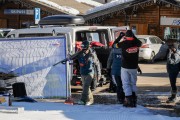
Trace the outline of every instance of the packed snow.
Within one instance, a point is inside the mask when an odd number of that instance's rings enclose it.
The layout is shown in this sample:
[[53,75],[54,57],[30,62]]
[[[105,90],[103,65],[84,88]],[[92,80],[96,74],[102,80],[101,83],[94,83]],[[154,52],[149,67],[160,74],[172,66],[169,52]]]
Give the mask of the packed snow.
[[118,6],[116,5],[128,2],[133,1],[135,0],[114,0],[110,2],[105,4],[91,9],[86,12],[86,15],[94,13],[105,9],[110,8],[114,6]]
[[13,102],[13,106],[24,107],[24,112],[18,114],[14,113],[0,112],[0,119],[3,120],[179,120],[179,118],[177,117],[172,117],[160,115],[156,115],[152,113],[149,109],[146,108],[141,106],[137,106],[137,108],[126,108],[119,104],[113,104],[109,105],[97,104],[89,106],[79,105],[70,105],[62,103],[44,102],[29,103],[27,102]]

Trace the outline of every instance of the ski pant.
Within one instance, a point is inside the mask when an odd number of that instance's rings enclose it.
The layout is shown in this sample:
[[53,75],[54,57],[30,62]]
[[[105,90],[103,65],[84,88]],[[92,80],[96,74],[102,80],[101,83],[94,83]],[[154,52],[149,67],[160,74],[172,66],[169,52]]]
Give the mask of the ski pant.
[[131,96],[132,94],[133,91],[136,95],[137,89],[136,83],[137,81],[137,69],[128,69],[121,67],[121,76],[123,87],[123,91],[124,89],[125,96]]
[[114,81],[116,85],[117,99],[119,101],[123,100],[125,96],[124,95],[123,87],[121,86],[123,86],[122,83],[121,76],[117,75],[112,75],[112,81]]
[[177,88],[176,83],[177,77],[179,73],[179,64],[167,64],[167,70],[169,77],[171,88],[172,92],[175,92],[173,93],[177,92]]
[[82,76],[83,89],[81,97],[81,101],[88,102],[92,102],[93,104],[94,100],[93,95],[90,88],[93,77],[93,75],[89,74],[87,75],[82,75],[81,78]]

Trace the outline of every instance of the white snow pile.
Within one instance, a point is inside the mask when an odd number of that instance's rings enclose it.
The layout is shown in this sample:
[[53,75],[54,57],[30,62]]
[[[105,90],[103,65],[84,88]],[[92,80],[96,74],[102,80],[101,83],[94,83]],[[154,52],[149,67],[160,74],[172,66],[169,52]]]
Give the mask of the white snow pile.
[[61,10],[69,13],[75,15],[79,14],[80,12],[77,10],[68,6],[61,6],[51,1],[47,0],[34,0],[37,1],[43,4],[47,5],[51,7],[54,7]]
[[0,116],[1,120],[179,120],[179,118],[177,117],[172,117],[160,115],[156,115],[154,114],[149,110],[148,109],[141,106],[137,106],[136,108],[126,108],[119,104],[109,105],[98,104],[89,106],[79,105],[67,105],[62,103],[44,102],[31,103],[19,102],[13,102],[13,106],[20,107],[24,107],[25,111],[19,114],[15,113],[0,112]]
[[92,0],[74,0],[78,2],[87,4],[93,6],[97,6],[95,7],[99,6],[104,5],[100,3]]
[[117,5],[128,2],[133,1],[135,0],[115,0],[113,1],[112,1],[103,5],[96,7],[91,9],[86,12],[86,15],[94,13],[105,9],[110,8]]

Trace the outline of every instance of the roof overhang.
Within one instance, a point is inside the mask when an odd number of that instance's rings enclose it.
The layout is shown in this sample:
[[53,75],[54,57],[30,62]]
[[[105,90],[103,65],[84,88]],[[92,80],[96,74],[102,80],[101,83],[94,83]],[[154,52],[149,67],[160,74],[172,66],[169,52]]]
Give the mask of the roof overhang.
[[37,1],[39,0],[8,0],[15,3],[16,4],[22,4],[20,5],[24,6],[28,8],[32,8],[33,9],[38,6],[39,7],[47,14],[49,15],[56,14],[60,14],[60,13],[64,14],[75,15],[70,12],[63,10],[57,8],[47,4],[42,4],[44,3]]
[[[93,12],[94,13],[86,14],[84,17],[85,20],[87,21],[101,17],[110,15],[115,14],[118,12],[120,12],[126,14],[124,10],[127,8],[129,8],[135,6],[139,6],[143,8],[144,6],[150,4],[148,5],[153,4],[160,4],[162,2],[169,4],[172,4],[173,6],[180,7],[180,6],[179,2],[178,2],[174,0],[132,0],[134,1],[127,2],[121,3],[123,4],[118,4],[114,6],[108,8]],[[99,6],[102,7],[104,6]]]

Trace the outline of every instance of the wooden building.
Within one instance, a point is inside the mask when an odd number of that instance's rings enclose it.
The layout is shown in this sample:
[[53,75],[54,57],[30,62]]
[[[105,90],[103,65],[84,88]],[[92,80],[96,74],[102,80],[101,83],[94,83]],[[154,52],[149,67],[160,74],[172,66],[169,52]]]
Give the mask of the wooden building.
[[167,39],[171,38],[176,40],[180,40],[180,3],[176,0],[131,0],[125,2],[119,3],[118,2],[114,3],[108,3],[102,6],[94,8],[86,12],[85,19],[87,23],[92,24],[110,25],[115,26],[129,25],[136,35],[137,34],[143,34],[143,35],[147,34],[152,35],[156,35],[163,39]]
[[12,28],[16,29],[31,26],[35,24],[34,9],[35,8],[40,8],[40,14],[41,18],[42,18],[49,15],[60,14],[80,15],[82,15],[89,9],[95,7],[90,5],[81,3],[74,0],[65,0],[50,0],[47,2],[44,0],[0,0],[0,28]]

